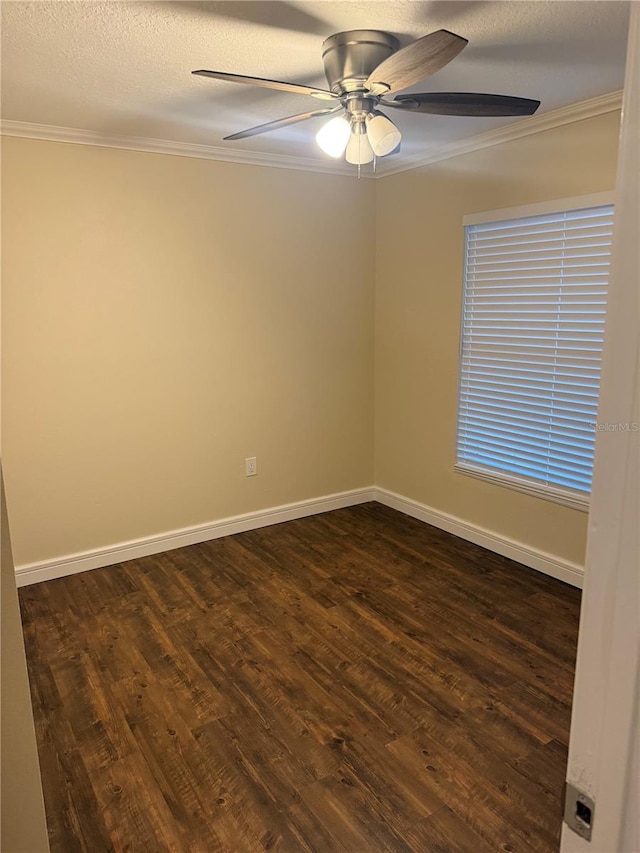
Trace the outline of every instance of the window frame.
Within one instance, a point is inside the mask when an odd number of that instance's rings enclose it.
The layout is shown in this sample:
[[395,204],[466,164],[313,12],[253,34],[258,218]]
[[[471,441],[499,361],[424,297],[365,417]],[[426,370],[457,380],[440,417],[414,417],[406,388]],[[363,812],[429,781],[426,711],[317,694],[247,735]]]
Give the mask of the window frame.
[[[458,362],[458,380],[456,400],[456,411],[455,472],[582,511],[588,513],[591,493],[584,494],[557,486],[546,485],[509,472],[490,469],[459,460],[459,434],[460,424],[464,334],[465,330],[465,308],[467,293],[467,226],[494,223],[506,220],[538,216],[601,206],[614,206],[615,213],[615,191],[606,191],[536,203],[479,212],[464,216],[462,296],[460,312]],[[606,335],[606,311],[605,313],[605,337]],[[612,241],[615,239],[615,226]]]

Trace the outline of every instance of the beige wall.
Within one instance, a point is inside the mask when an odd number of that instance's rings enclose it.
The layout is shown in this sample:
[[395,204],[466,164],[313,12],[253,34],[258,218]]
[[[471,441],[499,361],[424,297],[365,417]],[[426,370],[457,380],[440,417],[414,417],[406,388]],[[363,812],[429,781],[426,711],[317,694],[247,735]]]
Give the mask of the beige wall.
[[[332,176],[84,146],[7,138],[3,140],[4,439],[3,448],[8,502],[16,564],[46,560],[272,506],[372,484],[373,471],[373,262],[370,239],[374,229],[374,183]],[[257,455],[259,476],[245,478],[244,458]]]
[[[10,138],[3,141],[4,435],[5,473],[17,564],[50,559],[320,495],[376,484],[561,558],[583,562],[586,514],[454,473],[456,401],[462,265],[462,217],[467,213],[610,189],[614,186],[619,114],[611,113],[373,182],[192,159]],[[259,476],[244,477],[244,457],[258,456]],[[375,470],[374,465],[374,277],[375,281]],[[377,253],[372,258],[371,239],[377,228]]]
[[11,546],[6,513],[4,483],[2,479],[1,486],[1,507],[0,530],[1,549],[0,576],[2,665],[0,686],[2,697],[1,732],[0,744],[1,766],[0,778],[1,792],[0,849],[6,853],[48,853],[49,846],[26,663],[18,603]]
[[613,189],[615,185],[619,113],[611,113],[475,152],[377,182],[377,228],[378,236],[376,263],[376,440],[375,483],[454,516],[565,559],[583,563],[586,536],[587,514],[465,476],[454,472],[459,335],[463,250],[462,216],[470,213]]

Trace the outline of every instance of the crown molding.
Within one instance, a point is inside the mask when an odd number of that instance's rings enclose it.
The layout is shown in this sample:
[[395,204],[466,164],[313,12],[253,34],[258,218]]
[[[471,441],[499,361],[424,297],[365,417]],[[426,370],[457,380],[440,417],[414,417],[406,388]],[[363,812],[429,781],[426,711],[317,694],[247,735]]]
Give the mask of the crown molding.
[[[116,137],[94,131],[8,120],[3,120],[0,124],[0,134],[7,136],[120,149],[262,166],[306,171],[357,178],[357,171],[352,167],[333,161],[329,162],[316,159],[255,152],[243,152],[236,150],[192,143],[137,137]],[[378,179],[502,143],[621,109],[623,91],[617,91],[573,104],[497,128],[466,139],[431,148],[419,154],[379,161],[376,174],[363,170],[362,178]]]
[[622,106],[622,89],[614,92],[575,103],[485,132],[468,138],[432,148],[419,154],[408,156],[399,161],[385,163],[378,170],[377,178],[381,178],[407,171],[513,140],[593,117],[620,110]]
[[[346,176],[357,177],[357,173],[350,167],[335,161],[325,161],[307,158],[257,152],[243,152],[231,149],[185,142],[165,140],[142,137],[119,137],[88,130],[8,120],[1,120],[0,125],[0,135],[48,141],[128,150],[244,164],[288,169]],[[361,177],[372,177],[366,173]]]

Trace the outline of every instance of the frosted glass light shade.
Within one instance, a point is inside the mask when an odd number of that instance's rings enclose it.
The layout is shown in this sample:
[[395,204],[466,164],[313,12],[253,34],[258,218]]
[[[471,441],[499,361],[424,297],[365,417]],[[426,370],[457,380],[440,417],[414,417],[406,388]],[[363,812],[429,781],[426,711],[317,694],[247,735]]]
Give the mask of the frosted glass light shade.
[[350,124],[343,116],[339,116],[332,119],[320,129],[316,135],[316,141],[320,148],[327,154],[332,157],[337,158],[342,156],[349,140],[350,132]]
[[401,141],[401,134],[397,127],[387,118],[379,113],[372,113],[367,118],[367,134],[372,148],[376,156],[382,157],[394,150]]
[[346,149],[346,161],[351,164],[362,165],[369,163],[373,160],[374,154],[368,139],[366,133],[357,133],[351,133]]

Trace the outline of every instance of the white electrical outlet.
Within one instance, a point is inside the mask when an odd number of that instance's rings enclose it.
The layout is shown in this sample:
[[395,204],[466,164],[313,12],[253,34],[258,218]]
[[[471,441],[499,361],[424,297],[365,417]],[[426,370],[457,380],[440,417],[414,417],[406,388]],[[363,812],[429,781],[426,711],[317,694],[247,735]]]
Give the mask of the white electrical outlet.
[[257,475],[257,457],[247,457],[245,460],[245,470],[246,476],[253,476]]

